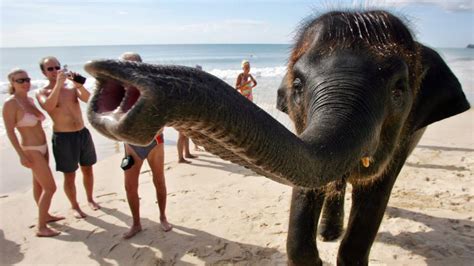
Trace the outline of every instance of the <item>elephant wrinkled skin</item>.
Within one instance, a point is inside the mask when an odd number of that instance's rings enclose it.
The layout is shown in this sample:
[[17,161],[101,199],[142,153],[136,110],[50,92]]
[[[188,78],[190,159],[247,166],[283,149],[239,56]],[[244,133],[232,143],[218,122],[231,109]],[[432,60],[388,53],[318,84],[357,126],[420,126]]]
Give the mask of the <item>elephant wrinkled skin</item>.
[[367,265],[370,249],[379,228],[394,183],[406,159],[414,148],[428,125],[470,109],[458,81],[441,57],[433,50],[415,41],[410,31],[400,19],[384,10],[369,11],[332,11],[310,20],[300,29],[289,60],[287,72],[278,91],[278,108],[289,115],[295,125],[296,134],[292,133],[261,109],[237,93],[232,87],[215,77],[202,71],[183,66],[166,66],[111,60],[90,61],[85,68],[97,81],[97,87],[88,108],[88,118],[96,129],[110,138],[137,144],[146,144],[152,140],[156,132],[166,126],[171,126],[184,133],[211,152],[225,159],[247,167],[268,178],[293,186],[287,247],[289,264],[321,264],[316,245],[317,225],[320,220],[319,233],[323,240],[333,240],[342,234],[344,210],[343,203],[346,181],[353,185],[352,201],[349,222],[338,252],[338,265],[355,264]]

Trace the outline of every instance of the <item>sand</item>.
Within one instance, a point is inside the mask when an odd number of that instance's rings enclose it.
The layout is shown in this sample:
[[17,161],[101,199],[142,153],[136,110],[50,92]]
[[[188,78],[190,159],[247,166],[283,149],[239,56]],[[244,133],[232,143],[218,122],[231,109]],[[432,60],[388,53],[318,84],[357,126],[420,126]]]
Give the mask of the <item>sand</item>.
[[[198,265],[211,264],[286,265],[286,240],[291,188],[271,181],[241,167],[222,160],[206,152],[197,152],[199,159],[194,159],[192,164],[178,164],[175,146],[166,146],[165,170],[168,190],[167,216],[175,229],[165,233],[160,229],[157,205],[148,165],[144,167],[140,179],[141,212],[143,231],[127,241],[121,237],[131,223],[131,217],[124,192],[122,171],[119,167],[121,154],[99,161],[95,168],[96,184],[95,191],[96,199],[103,206],[100,211],[92,211],[85,205],[85,194],[81,184],[81,175],[77,179],[78,196],[83,209],[89,216],[81,220],[75,219],[69,211],[69,207],[62,188],[62,176],[55,174],[58,187],[51,209],[54,213],[66,215],[66,219],[50,225],[63,232],[60,236],[53,238],[35,238],[37,210],[33,200],[31,190],[3,195],[0,199],[1,220],[0,221],[0,264],[154,265]],[[396,183],[383,221],[370,255],[370,265],[471,265],[474,260],[474,173],[474,110],[430,126],[421,142],[407,162]],[[339,241],[327,242],[318,241],[319,250],[325,265],[335,265]],[[348,214],[350,202],[350,193],[346,194],[346,209]]]

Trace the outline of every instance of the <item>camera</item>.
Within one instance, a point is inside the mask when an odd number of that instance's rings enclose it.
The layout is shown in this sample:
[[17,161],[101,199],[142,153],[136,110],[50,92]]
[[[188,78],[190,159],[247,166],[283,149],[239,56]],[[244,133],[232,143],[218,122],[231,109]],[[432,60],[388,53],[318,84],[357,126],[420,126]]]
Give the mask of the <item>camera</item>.
[[82,84],[84,84],[86,80],[87,79],[79,74],[70,72],[67,68],[67,65],[64,65],[63,68],[64,73],[69,77],[72,77],[72,80],[75,82]]
[[132,156],[128,155],[123,158],[120,166],[124,171],[130,169],[134,164],[134,160]]

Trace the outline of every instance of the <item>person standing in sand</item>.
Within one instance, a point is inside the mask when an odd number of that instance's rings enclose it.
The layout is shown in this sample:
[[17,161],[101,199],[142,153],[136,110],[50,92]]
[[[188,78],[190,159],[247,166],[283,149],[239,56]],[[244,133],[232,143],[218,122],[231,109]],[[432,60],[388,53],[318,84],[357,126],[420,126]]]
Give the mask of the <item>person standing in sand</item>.
[[243,71],[243,72],[238,75],[236,82],[236,89],[245,97],[251,101],[253,101],[253,98],[252,89],[257,86],[257,83],[253,76],[250,73],[250,64],[248,60],[243,60],[241,64]]
[[[166,208],[167,192],[164,173],[164,140],[162,131],[158,133],[152,143],[147,146],[143,147],[125,143],[124,146],[126,154],[132,156],[134,163],[130,168],[124,171],[127,200],[133,217],[133,223],[129,231],[123,234],[123,238],[128,239],[139,233],[142,229],[140,218],[140,210],[139,212],[140,199],[138,195],[138,182],[141,168],[145,159],[147,160],[153,175],[153,183],[155,187],[156,194],[160,215],[160,222],[163,231],[167,232],[172,230],[172,226],[168,221],[165,212]],[[142,62],[140,55],[136,53],[128,52],[121,55],[120,59],[124,60]]]
[[87,216],[81,209],[77,201],[75,182],[76,172],[79,163],[83,177],[83,182],[85,189],[89,206],[94,210],[101,208],[93,199],[93,185],[94,181],[93,170],[93,165],[97,162],[94,144],[89,131],[84,125],[79,100],[86,102],[89,100],[90,94],[81,83],[73,81],[73,88],[66,87],[66,79],[72,80],[77,74],[72,72],[68,74],[65,70],[61,70],[61,65],[55,57],[49,56],[41,59],[39,63],[41,70],[49,82],[47,86],[39,90],[36,96],[38,101],[43,109],[49,114],[53,122],[53,133],[52,140],[53,152],[56,164],[56,170],[64,173],[64,191],[71,204],[75,218],[84,218]]
[[[52,198],[56,190],[56,185],[49,164],[48,150],[45,133],[42,127],[42,122],[46,117],[35,107],[34,100],[27,95],[31,86],[29,77],[26,71],[21,69],[14,69],[8,75],[8,79],[10,83],[9,92],[12,96],[7,98],[3,106],[3,119],[8,138],[16,151],[23,166],[31,169],[33,177],[33,194],[39,210],[37,231],[36,235],[39,237],[52,237],[60,234],[60,232],[48,227],[47,223],[65,219],[61,216],[54,216],[49,214],[49,210]],[[21,135],[21,145],[14,131],[15,127]]]
[[[185,163],[189,164],[193,162],[190,161],[185,159],[186,158],[192,159],[197,158],[199,157],[190,153],[189,144],[189,138],[184,134],[181,132],[177,132],[179,133],[177,142],[178,158],[178,163]],[[193,142],[194,144],[194,150],[197,151],[201,151],[203,150],[199,148],[197,144]],[[196,64],[195,68],[201,70],[202,70],[202,66]]]
[[[204,151],[204,149],[198,146],[194,141],[194,140],[191,139],[194,145],[194,151]],[[202,66],[198,64],[194,67],[199,70],[203,70]]]
[[177,142],[178,158],[178,163],[185,163],[189,164],[193,162],[189,161],[184,158],[189,158],[193,159],[199,157],[190,153],[189,144],[189,138],[182,133],[183,132],[177,132],[179,133]]

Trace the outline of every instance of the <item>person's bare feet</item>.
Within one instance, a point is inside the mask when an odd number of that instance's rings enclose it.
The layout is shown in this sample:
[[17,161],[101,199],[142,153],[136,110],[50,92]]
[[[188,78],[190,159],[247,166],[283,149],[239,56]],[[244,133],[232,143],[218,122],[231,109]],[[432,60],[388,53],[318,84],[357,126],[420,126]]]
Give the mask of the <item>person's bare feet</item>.
[[96,210],[100,209],[101,208],[99,204],[98,204],[94,201],[89,201],[88,204],[91,209],[95,211]]
[[46,220],[47,224],[48,223],[59,221],[65,219],[65,217],[63,216],[55,216],[48,214],[48,218]]
[[199,157],[196,155],[190,154],[185,155],[186,158],[194,159]]
[[180,160],[179,158],[178,163],[182,163],[191,164],[192,162],[187,160],[183,158],[181,159]]
[[141,231],[142,231],[142,229],[141,225],[136,226],[134,225],[133,225],[128,232],[124,233],[123,236],[124,239],[128,239],[134,236]]
[[36,234],[37,237],[52,237],[56,236],[60,234],[60,232],[50,228],[46,227],[46,228],[39,229]]
[[78,207],[72,209],[73,215],[75,218],[80,219],[86,218],[88,216]]
[[166,218],[164,219],[160,219],[161,225],[162,230],[165,232],[171,231],[173,227],[167,220]]

